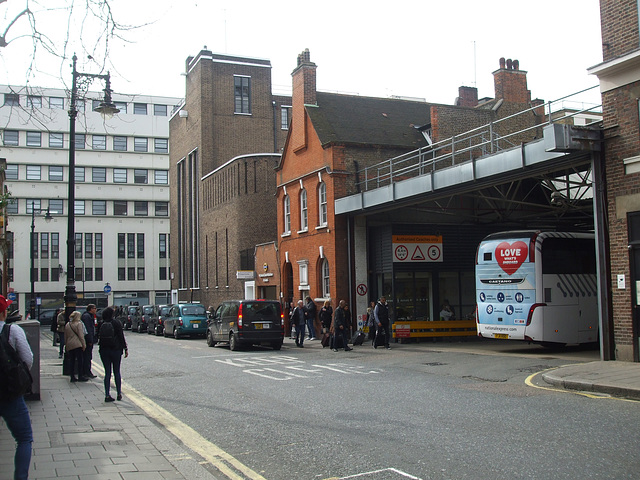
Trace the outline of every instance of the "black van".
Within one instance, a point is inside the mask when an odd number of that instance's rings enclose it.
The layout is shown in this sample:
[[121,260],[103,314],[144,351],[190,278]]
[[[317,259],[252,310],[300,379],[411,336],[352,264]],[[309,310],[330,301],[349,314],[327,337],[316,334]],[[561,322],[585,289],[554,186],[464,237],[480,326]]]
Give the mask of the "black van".
[[236,351],[243,345],[269,345],[276,350],[281,350],[284,338],[284,320],[280,303],[272,300],[233,300],[224,302],[218,306],[214,314],[208,321],[208,327],[206,336],[208,345],[212,346],[220,342],[228,342],[231,350]]

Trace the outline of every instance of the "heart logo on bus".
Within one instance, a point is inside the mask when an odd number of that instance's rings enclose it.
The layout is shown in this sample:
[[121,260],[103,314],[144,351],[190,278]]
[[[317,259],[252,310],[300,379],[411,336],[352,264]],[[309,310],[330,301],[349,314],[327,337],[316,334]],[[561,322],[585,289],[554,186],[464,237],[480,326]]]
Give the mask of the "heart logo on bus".
[[521,265],[526,259],[529,253],[527,244],[521,241],[518,241],[511,244],[507,242],[502,242],[495,248],[495,254],[497,262],[504,272],[511,275],[517,271]]

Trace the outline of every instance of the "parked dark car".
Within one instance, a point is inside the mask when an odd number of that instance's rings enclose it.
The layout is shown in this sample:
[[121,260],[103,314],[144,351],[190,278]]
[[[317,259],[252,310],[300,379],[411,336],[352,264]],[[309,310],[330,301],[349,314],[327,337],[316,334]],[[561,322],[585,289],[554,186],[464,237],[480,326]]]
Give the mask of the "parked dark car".
[[56,320],[56,315],[57,309],[42,309],[38,315],[36,319],[40,322],[41,326],[50,325],[55,318]]
[[136,331],[140,333],[147,331],[148,329],[149,322],[152,317],[157,315],[157,307],[154,305],[143,305],[136,313],[132,318],[132,323],[131,327],[132,331]]
[[164,321],[163,335],[166,337],[171,335],[177,339],[183,336],[205,336],[207,331],[207,315],[204,305],[197,303],[186,303],[184,304],[176,304],[171,306],[169,314]]
[[279,302],[270,300],[237,300],[233,301],[226,301],[219,305],[209,322],[207,333],[207,345],[212,346],[219,342],[228,342],[231,350],[235,351],[244,345],[269,345],[276,350],[280,350],[282,346],[284,337],[284,320]]
[[164,324],[164,320],[168,317],[172,305],[156,305],[157,313],[150,319],[147,328],[147,332],[150,334],[154,334],[158,336],[163,334]]
[[127,315],[125,320],[125,324],[123,325],[125,330],[132,329],[132,323],[135,316],[139,314],[140,310],[140,306],[128,306],[127,309]]

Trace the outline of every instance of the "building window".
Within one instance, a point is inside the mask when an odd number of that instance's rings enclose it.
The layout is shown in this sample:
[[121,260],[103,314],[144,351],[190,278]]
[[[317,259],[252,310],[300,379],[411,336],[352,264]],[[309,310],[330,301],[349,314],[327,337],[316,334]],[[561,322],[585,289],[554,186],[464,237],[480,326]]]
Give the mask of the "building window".
[[145,257],[145,248],[144,233],[138,233],[137,236],[137,258],[142,259]]
[[27,169],[26,179],[29,180],[41,180],[41,167],[38,165],[27,165],[26,171]]
[[148,182],[148,170],[144,169],[134,169],[134,183],[139,184],[147,184]]
[[250,77],[240,76],[235,76],[234,81],[235,113],[251,114],[250,105]]
[[118,233],[118,258],[123,259],[125,258],[126,246],[126,238],[124,233]]
[[63,181],[63,167],[61,166],[49,166],[49,181]]
[[113,139],[113,150],[116,151],[127,151],[127,137],[123,136],[114,136]]
[[[103,243],[102,238],[103,240],[103,234],[101,233],[95,233],[95,258],[98,259],[102,259]],[[97,277],[96,280],[101,280],[102,278],[98,279]],[[96,276],[97,274],[97,268],[96,270]]]
[[134,103],[133,106],[133,111],[134,115],[147,115],[147,104],[139,103]]
[[42,97],[40,96],[28,95],[27,98],[27,107],[34,108],[42,108]]
[[59,257],[59,233],[55,232],[51,232],[51,258],[54,259],[58,259]]
[[116,183],[127,183],[127,169],[119,168],[114,168],[113,173],[113,182]]
[[115,106],[119,111],[119,113],[127,113],[127,102],[115,101],[113,102]]
[[114,211],[114,215],[117,216],[126,216],[127,214],[127,201],[114,201],[113,203]]
[[321,270],[322,274],[322,290],[323,298],[330,298],[330,276],[329,263],[327,259],[323,259]]
[[99,108],[102,102],[100,101],[102,100],[97,100],[93,99],[92,102],[92,110],[95,111]]
[[165,267],[159,267],[159,280],[167,280],[167,268]]
[[154,116],[167,116],[168,111],[167,106],[168,105],[162,105],[154,104]]
[[106,136],[100,135],[93,135],[92,138],[92,149],[97,150],[106,150]]
[[83,200],[74,200],[74,214],[77,215],[85,215],[85,201]]
[[58,282],[59,280],[60,275],[60,271],[58,267],[52,267],[51,270],[51,282]]
[[319,186],[318,190],[319,202],[319,226],[327,226],[327,204],[326,185],[323,181]]
[[75,143],[75,149],[85,149],[86,141],[86,135],[84,134],[80,134],[76,133],[75,136],[75,140],[74,145]]
[[40,258],[46,259],[49,258],[49,234],[45,232],[44,232],[40,234]]
[[62,133],[49,133],[49,147],[52,148],[63,148],[64,134]]
[[136,268],[134,267],[128,267],[127,270],[127,280],[131,281],[135,281],[136,277],[135,279]]
[[159,153],[168,153],[168,139],[164,138],[155,138],[154,141],[154,152]]
[[76,110],[79,112],[84,112],[85,110],[85,101],[82,99],[76,99]]
[[169,215],[169,203],[167,202],[155,202],[155,216],[163,216],[165,217]]
[[60,97],[49,97],[49,108],[54,109],[64,109],[64,98]]
[[17,94],[11,94],[8,93],[4,94],[4,105],[7,106],[18,106],[20,105],[19,100],[19,95]]
[[143,267],[138,267],[137,270],[137,280],[145,280],[145,268]]
[[41,268],[40,271],[40,281],[43,282],[48,282],[49,280],[49,269],[47,268]]
[[290,199],[288,195],[287,194],[284,198],[284,206],[283,204],[284,212],[284,234],[290,234],[291,232],[290,206]]
[[301,231],[305,231],[308,230],[308,223],[307,200],[307,194],[306,189],[302,189],[300,193],[300,213]]
[[9,198],[8,201],[6,208],[6,213],[10,215],[13,214],[18,214],[18,202],[16,198]]
[[92,182],[97,183],[105,183],[106,181],[106,168],[104,167],[93,167],[92,170]]
[[[82,242],[83,234],[81,233],[75,233],[75,244],[74,248],[75,252],[75,258],[77,259],[81,259],[82,257]],[[80,272],[81,276],[82,272]]]
[[144,201],[135,201],[134,204],[134,215],[137,216],[147,216],[148,214],[148,202]]
[[15,130],[4,130],[3,141],[4,145],[7,146],[18,146],[19,144],[19,132]]
[[162,259],[167,258],[167,240],[168,234],[159,234],[159,258]]
[[255,250],[254,248],[251,248],[240,251],[240,270],[246,270],[255,271],[255,258],[254,254]]
[[84,167],[82,167],[74,166],[74,179],[76,183],[79,182],[84,182],[85,180],[85,171]]
[[281,129],[284,130],[288,130],[290,122],[291,108],[292,107],[286,106],[282,106],[281,109]]
[[103,269],[99,267],[96,267],[95,270],[95,281],[102,282],[103,280]]
[[125,275],[125,268],[123,267],[119,267],[118,270],[118,280],[120,281],[124,281],[126,280]]
[[27,131],[26,134],[26,145],[32,147],[40,147],[41,145],[41,132]]
[[92,234],[89,233],[85,234],[84,250],[84,254],[86,259],[90,259],[93,258],[93,238]]
[[34,209],[38,212],[41,208],[41,199],[26,199],[26,214],[31,215]]
[[63,207],[63,200],[61,199],[50,199],[48,208],[51,215],[62,215],[64,214]]
[[84,272],[84,281],[93,281],[93,269],[90,267],[85,267]]
[[17,180],[19,177],[19,172],[18,165],[14,164],[10,164],[12,165],[6,165],[5,175],[5,179],[8,180]]
[[164,184],[164,185],[168,184],[168,171],[166,170],[155,170],[154,173],[154,180],[155,184]]
[[135,258],[135,234],[131,233],[127,233],[127,258],[131,259]]
[[300,285],[308,285],[308,265],[305,261],[305,263],[299,263],[299,275]]
[[148,150],[148,140],[147,138],[135,137],[134,140],[134,151],[137,152],[147,152]]
[[104,200],[95,200],[93,201],[92,202],[92,214],[95,215],[106,215],[106,201]]

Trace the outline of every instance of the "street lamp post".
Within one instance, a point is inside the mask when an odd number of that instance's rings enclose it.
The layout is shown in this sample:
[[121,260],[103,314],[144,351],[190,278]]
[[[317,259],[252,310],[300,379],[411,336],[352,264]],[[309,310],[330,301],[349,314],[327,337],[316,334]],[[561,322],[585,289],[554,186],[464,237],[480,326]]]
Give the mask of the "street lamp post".
[[[31,282],[30,305],[29,315],[31,320],[35,320],[35,308],[36,304],[35,295],[35,250],[36,246],[35,239],[35,202],[32,200],[31,204],[32,208],[30,247],[30,277]],[[49,208],[46,208],[45,221],[50,222],[52,218]],[[41,214],[42,209],[38,210]]]
[[81,82],[86,89],[93,79],[105,80],[104,98],[99,107],[94,110],[104,115],[112,115],[119,112],[112,101],[110,83],[110,74],[93,74],[81,73],[76,70],[77,58],[75,54],[72,58],[72,85],[70,98],[69,115],[70,122],[69,151],[68,207],[67,242],[67,281],[64,295],[65,307],[65,318],[68,319],[72,312],[76,309],[77,297],[75,283],[75,199],[75,146],[78,90],[78,83]]

